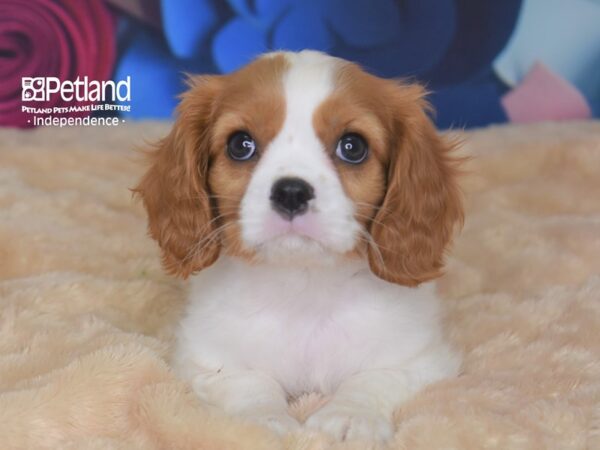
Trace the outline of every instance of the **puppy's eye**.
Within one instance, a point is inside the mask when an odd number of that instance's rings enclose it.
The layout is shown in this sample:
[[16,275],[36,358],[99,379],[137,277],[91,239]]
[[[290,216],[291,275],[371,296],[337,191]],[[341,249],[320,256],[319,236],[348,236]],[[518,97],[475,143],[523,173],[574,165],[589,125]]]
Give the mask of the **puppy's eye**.
[[338,142],[336,150],[336,155],[342,160],[348,163],[355,164],[361,163],[366,159],[368,152],[368,147],[366,142],[363,137],[355,133],[349,133],[342,136],[342,137]]
[[246,132],[239,131],[232,134],[229,139],[227,145],[227,154],[233,159],[237,161],[242,161],[250,159],[256,153],[256,144],[253,138]]

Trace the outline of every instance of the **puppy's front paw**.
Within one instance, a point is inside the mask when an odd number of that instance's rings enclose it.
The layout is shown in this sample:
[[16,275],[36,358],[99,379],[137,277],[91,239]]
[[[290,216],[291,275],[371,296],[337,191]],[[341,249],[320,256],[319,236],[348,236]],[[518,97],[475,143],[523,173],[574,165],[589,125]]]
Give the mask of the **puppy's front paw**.
[[253,413],[245,414],[243,417],[254,422],[267,427],[279,434],[282,435],[292,432],[300,428],[301,426],[298,421],[286,413],[278,412],[262,412],[258,413]]
[[351,440],[386,441],[392,437],[393,429],[390,420],[378,412],[354,406],[337,405],[333,404],[326,405],[315,413],[306,421],[306,426],[312,429],[321,431],[326,433],[341,441]]

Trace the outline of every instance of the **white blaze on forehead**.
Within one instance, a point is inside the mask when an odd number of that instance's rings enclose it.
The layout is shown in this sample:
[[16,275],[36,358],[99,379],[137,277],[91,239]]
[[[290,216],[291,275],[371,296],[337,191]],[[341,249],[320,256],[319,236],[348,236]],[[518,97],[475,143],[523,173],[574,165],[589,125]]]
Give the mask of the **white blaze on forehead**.
[[282,172],[282,176],[304,176],[312,178],[317,165],[328,165],[328,159],[313,126],[313,116],[318,107],[331,95],[335,88],[335,77],[342,60],[314,51],[303,51],[298,53],[288,52],[282,52],[288,64],[288,68],[282,79],[286,106],[286,115],[283,126],[279,133],[269,146],[269,150],[265,156],[264,164],[275,163]]
[[288,53],[284,54],[290,66],[284,77],[283,82],[287,108],[287,115],[284,127],[296,126],[309,127],[313,135],[312,118],[315,111],[318,107],[334,90],[334,80],[336,72],[341,61],[322,53],[310,51],[305,51],[300,53]]

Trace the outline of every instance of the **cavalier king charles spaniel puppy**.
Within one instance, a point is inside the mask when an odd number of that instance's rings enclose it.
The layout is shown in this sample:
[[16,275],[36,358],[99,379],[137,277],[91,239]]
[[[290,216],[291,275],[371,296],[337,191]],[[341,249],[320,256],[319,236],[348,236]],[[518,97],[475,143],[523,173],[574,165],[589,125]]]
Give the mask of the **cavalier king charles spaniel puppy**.
[[[339,439],[388,439],[392,434],[392,413],[400,404],[428,384],[457,374],[460,360],[444,338],[433,280],[441,274],[444,252],[464,212],[457,182],[458,160],[452,155],[453,145],[437,134],[428,116],[422,87],[374,77],[350,62],[313,51],[268,53],[229,75],[191,77],[189,90],[182,96],[173,130],[149,154],[151,165],[135,189],[149,215],[149,232],[162,249],[163,266],[171,274],[191,279],[188,307],[178,329],[174,365],[202,400],[225,411],[286,432],[302,426],[325,432]],[[307,392],[318,392],[332,398],[301,425],[288,411],[288,399]]]

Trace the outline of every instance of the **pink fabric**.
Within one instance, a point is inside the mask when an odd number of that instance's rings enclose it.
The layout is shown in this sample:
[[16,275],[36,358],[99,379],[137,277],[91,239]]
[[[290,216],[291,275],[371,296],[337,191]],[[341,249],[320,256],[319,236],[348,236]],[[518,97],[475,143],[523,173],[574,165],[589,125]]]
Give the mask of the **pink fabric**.
[[[115,26],[113,17],[103,0],[0,0],[0,125],[27,127],[30,116],[21,112],[21,77],[52,76],[57,77],[61,80],[75,80],[78,76],[98,80],[106,80],[110,78],[115,60]],[[57,95],[54,100],[26,105],[41,108],[60,106],[80,106],[86,103],[73,101],[64,104]],[[88,115],[84,113],[71,113],[72,116]]]
[[511,122],[522,123],[528,123],[541,121],[583,119],[591,117],[591,110],[582,94],[568,82],[553,72],[542,63],[537,62],[525,77],[521,84],[502,97],[501,102]]

